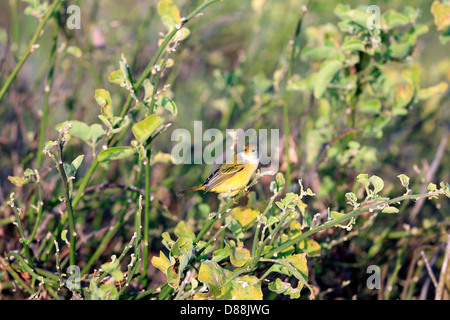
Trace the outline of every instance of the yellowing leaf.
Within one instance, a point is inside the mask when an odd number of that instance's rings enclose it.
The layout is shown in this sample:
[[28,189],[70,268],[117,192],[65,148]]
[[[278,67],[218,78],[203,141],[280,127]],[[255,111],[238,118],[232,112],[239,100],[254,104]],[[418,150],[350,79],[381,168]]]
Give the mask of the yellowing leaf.
[[163,23],[169,31],[173,29],[176,25],[180,24],[181,19],[179,10],[172,0],[162,0],[158,2],[157,9],[158,13],[160,16]]
[[107,118],[109,118],[113,117],[112,106],[111,99],[109,91],[108,91],[104,89],[98,89],[95,91],[95,95],[94,97],[96,101],[101,107],[101,111],[103,116]]
[[432,15],[433,14],[434,18],[434,22],[437,27],[437,30],[441,31],[446,29],[446,28],[450,26],[450,5],[445,5],[436,0],[432,3],[431,10]]
[[256,210],[250,209],[251,208],[242,209],[239,207],[237,207],[232,210],[232,214],[233,218],[237,220],[241,226],[245,228],[246,227],[250,225],[253,221],[255,221],[257,216],[260,212]]

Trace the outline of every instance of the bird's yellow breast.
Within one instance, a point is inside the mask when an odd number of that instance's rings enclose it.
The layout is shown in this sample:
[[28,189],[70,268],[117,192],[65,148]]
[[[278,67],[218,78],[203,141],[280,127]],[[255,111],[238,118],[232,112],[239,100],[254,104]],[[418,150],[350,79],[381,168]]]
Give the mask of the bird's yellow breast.
[[210,191],[218,193],[226,193],[230,196],[234,196],[236,194],[247,185],[250,179],[256,170],[259,164],[252,164],[248,163],[241,171],[237,173],[233,176],[225,180],[216,186],[211,189]]

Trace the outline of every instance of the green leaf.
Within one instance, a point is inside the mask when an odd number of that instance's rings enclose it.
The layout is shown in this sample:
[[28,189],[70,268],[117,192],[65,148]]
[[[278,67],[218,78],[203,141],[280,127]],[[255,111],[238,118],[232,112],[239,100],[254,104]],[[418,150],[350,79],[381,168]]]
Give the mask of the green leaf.
[[394,207],[388,206],[390,207],[385,207],[382,211],[382,213],[386,213],[390,214],[397,213],[400,211],[395,207]]
[[319,71],[315,76],[314,91],[314,95],[317,100],[322,96],[326,89],[328,85],[331,81],[335,75],[342,67],[342,62],[337,60],[326,60],[322,65]]
[[109,91],[108,91],[104,89],[96,89],[94,97],[96,101],[101,107],[101,111],[103,116],[109,119],[113,117],[112,104],[110,95]]
[[281,294],[289,295],[291,299],[298,299],[300,296],[300,289],[298,288],[292,288],[291,284],[287,282],[283,282],[278,278],[273,282],[269,283],[268,288],[272,291],[276,293]]
[[371,99],[373,100],[363,100],[358,102],[358,108],[361,112],[371,114],[376,114],[380,113],[381,109],[381,104],[380,100],[376,99]]
[[404,187],[408,190],[409,190],[409,186],[410,178],[404,174],[401,174],[397,176],[400,180],[403,187]]
[[64,51],[67,53],[72,55],[76,57],[76,58],[80,58],[82,55],[82,51],[79,47],[75,46],[68,46]]
[[55,125],[56,130],[60,130],[62,128],[66,127],[69,123],[73,126],[68,130],[68,134],[70,135],[81,139],[87,143],[89,143],[90,134],[90,130],[89,126],[85,123],[80,121],[75,120],[72,120],[61,123],[56,126]]
[[152,265],[160,270],[166,274],[166,270],[168,269],[171,264],[169,260],[164,254],[161,250],[160,252],[160,256],[159,257],[155,256],[152,257],[151,261]]
[[92,124],[90,127],[90,139],[94,145],[97,143],[100,138],[106,134],[106,133],[103,128],[100,124]]
[[352,206],[356,208],[357,206],[358,208],[358,205],[357,198],[355,194],[351,192],[349,192],[345,194],[345,196],[347,200]]
[[258,210],[254,210],[250,208],[248,208],[234,207],[231,212],[234,219],[244,228],[248,227],[253,222],[257,219],[256,218],[260,212]]
[[179,237],[184,237],[188,239],[194,240],[195,239],[195,235],[186,223],[182,220],[176,225],[176,226],[174,230],[174,234]]
[[114,147],[103,150],[98,154],[98,161],[100,162],[107,161],[124,159],[129,157],[135,154],[135,150],[132,149],[134,148],[123,146],[125,147]]
[[119,261],[116,259],[115,258],[113,262],[108,262],[101,265],[101,269],[106,272],[109,273],[110,273],[117,269]]
[[409,55],[411,47],[412,46],[408,43],[392,43],[389,47],[389,53],[392,58],[401,59],[402,59]]
[[346,50],[353,51],[365,51],[365,47],[364,43],[360,40],[356,39],[349,39],[344,42],[341,48],[341,50],[346,51]]
[[429,183],[427,187],[427,190],[431,192],[432,192],[436,191],[437,187],[437,185],[433,183]]
[[151,83],[149,79],[145,79],[143,83],[144,91],[144,96],[143,101],[146,102],[150,102],[151,99],[153,94],[154,87]]
[[20,177],[12,176],[8,176],[8,180],[13,184],[18,187],[22,187],[24,185],[29,183],[30,181],[30,179],[26,177]]
[[407,112],[406,108],[412,103],[415,93],[414,86],[410,83],[408,83],[403,86],[401,86],[395,89],[394,104],[392,111],[393,115],[405,115],[408,113]]
[[406,16],[391,9],[391,10],[386,11],[383,15],[385,22],[389,29],[392,29],[397,27],[406,25],[410,23],[410,20]]
[[122,87],[126,87],[127,85],[127,78],[123,71],[122,70],[112,71],[108,78],[108,81],[119,85]]
[[170,98],[166,97],[161,97],[163,98],[158,100],[158,104],[170,112],[173,116],[177,116],[178,112],[177,106],[176,105],[174,101]]
[[245,248],[241,247],[236,247],[231,249],[230,260],[231,263],[236,267],[242,267],[250,258],[250,251]]
[[68,242],[66,241],[68,241],[67,236],[68,231],[66,230],[62,230],[61,233],[61,237],[62,241]]
[[373,193],[376,194],[381,191],[384,187],[384,183],[382,179],[379,177],[375,175],[373,175],[370,179],[370,181],[374,187]]
[[76,172],[81,164],[84,158],[84,155],[82,155],[78,156],[75,160],[73,160],[71,164],[75,170],[75,172]]
[[161,236],[162,238],[162,243],[169,251],[175,242],[171,239],[171,238],[169,233],[167,232],[163,232]]
[[434,86],[427,88],[420,89],[417,95],[417,98],[421,100],[426,100],[437,94],[441,94],[447,91],[449,85],[445,82],[440,82],[440,83]]
[[142,143],[146,141],[151,135],[158,126],[162,123],[162,119],[157,115],[153,114],[138,123],[134,124],[132,128],[133,133],[137,140],[141,142]]
[[112,270],[114,271],[110,272],[111,276],[113,277],[114,281],[119,282],[123,280],[124,279],[123,274],[120,270]]
[[357,177],[357,182],[361,183],[362,184],[363,184],[366,189],[367,190],[370,184],[370,181],[367,174],[359,174]]
[[231,252],[231,251],[230,247],[228,243],[226,243],[224,248],[219,249],[215,251],[214,251],[212,260],[211,261],[215,262],[219,262],[226,258],[230,256]]
[[187,238],[181,237],[177,239],[177,240],[173,245],[170,252],[170,255],[178,260],[179,264],[178,269],[178,273],[181,275],[184,270],[188,264],[193,254],[193,241]]
[[338,53],[335,47],[325,46],[321,46],[317,47],[311,47],[305,48],[302,52],[302,56],[307,57],[309,57],[319,59],[326,59],[335,58],[337,53]]
[[65,173],[66,173],[67,177],[74,177],[76,173],[84,158],[84,155],[80,155],[69,165],[64,163],[63,165]]

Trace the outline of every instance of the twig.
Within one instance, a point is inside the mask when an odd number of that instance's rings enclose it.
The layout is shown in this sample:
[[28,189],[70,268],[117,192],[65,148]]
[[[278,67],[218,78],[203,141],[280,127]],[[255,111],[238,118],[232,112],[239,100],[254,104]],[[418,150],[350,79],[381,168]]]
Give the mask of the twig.
[[74,215],[72,203],[72,199],[70,195],[69,183],[64,167],[62,155],[62,149],[65,142],[64,135],[66,129],[62,129],[60,133],[57,141],[58,157],[57,161],[58,171],[60,172],[62,183],[63,183],[66,208],[68,214],[70,235],[69,236],[70,246],[69,244],[70,253],[69,257],[70,265],[75,265],[75,254],[76,236],[76,232],[74,219]]
[[[435,156],[429,168],[426,173],[424,178],[426,182],[430,182],[433,178],[438,168],[446,147],[450,134],[450,126],[447,127],[441,139],[438,147],[436,151]],[[417,201],[412,209],[409,217],[411,222],[413,221],[423,206],[425,199],[420,199],[422,200]],[[421,193],[426,192],[427,188],[425,184],[421,189]]]
[[435,296],[435,300],[442,300],[446,281],[447,271],[450,259],[450,233],[448,234],[447,235],[447,242],[444,259],[443,262],[441,269],[438,286],[437,287]]
[[436,289],[438,285],[438,283],[434,274],[432,271],[430,264],[425,254],[424,250],[420,250],[422,251],[420,252],[425,264],[429,275],[435,287]]

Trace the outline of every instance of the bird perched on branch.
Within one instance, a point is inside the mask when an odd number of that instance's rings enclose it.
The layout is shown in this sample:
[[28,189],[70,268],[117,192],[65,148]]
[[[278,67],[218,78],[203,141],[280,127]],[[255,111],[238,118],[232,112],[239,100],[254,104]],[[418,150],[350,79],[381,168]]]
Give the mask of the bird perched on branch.
[[240,152],[235,155],[233,161],[227,161],[223,164],[202,183],[202,184],[177,192],[177,195],[180,196],[186,193],[201,190],[205,192],[213,192],[232,197],[236,195],[241,190],[245,188],[258,167],[259,161],[259,150],[257,145],[252,143],[247,143],[243,151]]

